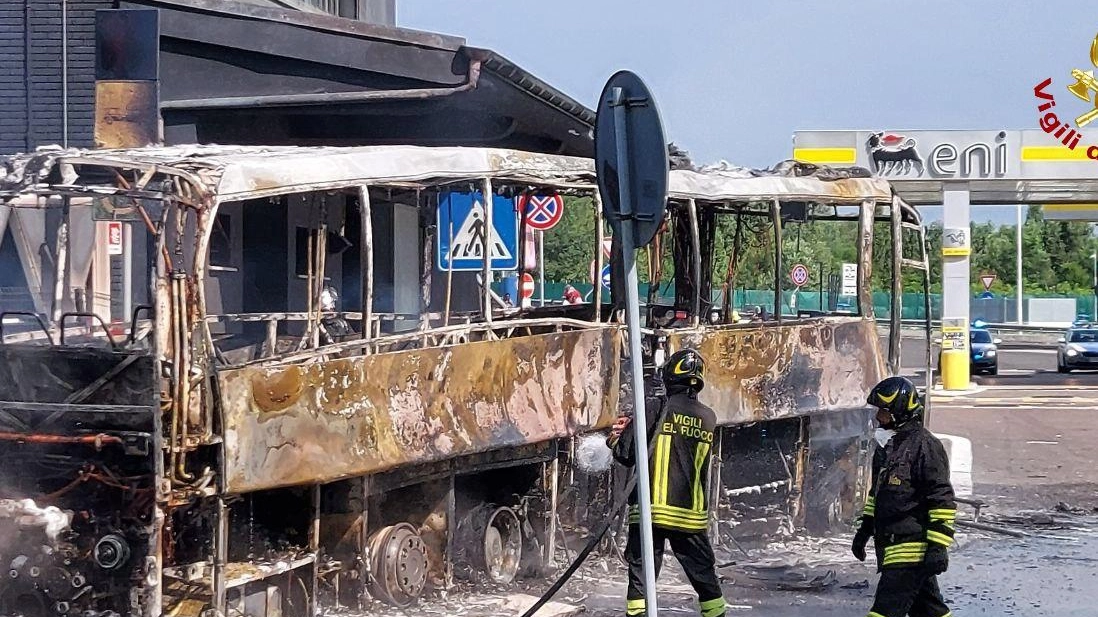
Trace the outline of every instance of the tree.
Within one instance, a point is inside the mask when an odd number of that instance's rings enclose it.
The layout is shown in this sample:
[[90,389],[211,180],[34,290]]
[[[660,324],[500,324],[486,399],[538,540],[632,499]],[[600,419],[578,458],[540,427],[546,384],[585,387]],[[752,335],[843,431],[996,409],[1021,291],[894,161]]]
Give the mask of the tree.
[[593,199],[587,197],[581,198],[567,197],[561,220],[555,227],[544,234],[545,276],[547,281],[560,282],[587,282],[589,278],[589,263],[595,256],[594,252],[596,244],[595,224],[596,216]]
[[[1023,284],[1026,292],[1089,295],[1092,287],[1091,256],[1097,246],[1088,223],[1068,221],[1049,221],[1044,219],[1039,206],[1031,206],[1022,230]],[[985,273],[993,273],[998,276],[991,290],[1004,294],[1015,292],[1016,250],[1016,227],[1012,225],[997,226],[991,223],[972,225],[972,254],[971,259],[972,289],[975,293],[985,291],[978,278]],[[930,244],[934,250],[933,259],[940,263],[940,241],[936,240]],[[934,279],[940,282],[940,270]]]

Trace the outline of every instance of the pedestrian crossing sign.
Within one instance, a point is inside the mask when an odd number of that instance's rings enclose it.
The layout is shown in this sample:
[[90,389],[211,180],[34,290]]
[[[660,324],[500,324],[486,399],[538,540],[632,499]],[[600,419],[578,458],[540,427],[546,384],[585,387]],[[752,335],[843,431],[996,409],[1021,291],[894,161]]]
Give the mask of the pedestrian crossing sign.
[[490,231],[487,224],[487,215],[482,192],[445,192],[440,195],[437,213],[437,240],[436,264],[439,271],[483,271],[486,244],[491,255],[491,270],[516,270],[518,266],[519,251],[518,240],[518,215],[514,199],[497,195],[492,195],[492,223]]

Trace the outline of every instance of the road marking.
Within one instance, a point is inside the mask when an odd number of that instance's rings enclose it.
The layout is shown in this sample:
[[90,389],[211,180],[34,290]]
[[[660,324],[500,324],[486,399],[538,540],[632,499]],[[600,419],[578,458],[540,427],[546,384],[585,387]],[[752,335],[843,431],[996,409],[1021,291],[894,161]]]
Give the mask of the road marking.
[[1059,352],[1055,349],[998,349],[999,353],[1009,353],[1013,354],[1017,353],[1019,354],[1023,353],[1030,354],[1039,354],[1052,355]]
[[1034,440],[1030,440],[1025,442],[1028,444],[1039,445],[1059,445],[1059,441],[1052,441]]
[[1063,412],[1098,411],[1098,405],[1082,406],[1021,406],[1009,404],[1001,405],[957,405],[943,406],[942,411],[954,412],[971,410],[986,411],[992,410],[1003,413],[1010,413],[1032,411],[1039,410],[1043,412]]
[[1083,390],[1094,390],[1095,385],[1049,385],[1045,386],[1025,385],[1006,385],[990,384],[983,387],[987,390],[1022,390],[1033,391],[1037,390],[1060,391]]
[[972,495],[973,488],[972,477],[972,448],[970,440],[964,437],[935,433],[936,437],[949,444],[950,479],[956,495],[962,497],[968,497]]

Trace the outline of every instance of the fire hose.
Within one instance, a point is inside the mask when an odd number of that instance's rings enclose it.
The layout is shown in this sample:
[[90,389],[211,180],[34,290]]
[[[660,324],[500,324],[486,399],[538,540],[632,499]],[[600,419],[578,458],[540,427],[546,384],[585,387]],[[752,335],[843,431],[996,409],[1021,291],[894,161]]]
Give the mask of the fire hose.
[[[557,593],[579,568],[590,554],[597,546],[623,510],[636,484],[637,476],[635,463],[630,470],[629,477],[623,490],[614,503],[609,516],[588,539],[587,543],[568,567],[546,591],[521,617],[532,617]],[[657,416],[657,421],[651,426],[656,427],[661,425],[667,412],[666,397],[661,396],[660,410]],[[649,435],[649,452],[654,449],[657,432],[653,430],[655,434]]]

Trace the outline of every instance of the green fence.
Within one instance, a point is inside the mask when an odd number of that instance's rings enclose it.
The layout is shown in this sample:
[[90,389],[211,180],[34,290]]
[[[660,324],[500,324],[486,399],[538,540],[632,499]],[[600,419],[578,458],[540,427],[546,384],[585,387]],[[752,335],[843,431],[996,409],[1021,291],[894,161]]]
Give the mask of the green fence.
[[[1016,320],[1016,299],[1012,297],[996,297],[987,301],[973,296],[970,311],[972,318],[995,322],[1012,322]],[[850,296],[839,296],[825,292],[802,291],[796,293],[795,307],[800,310],[853,311],[855,299]],[[752,312],[755,307],[764,307],[770,314],[774,312],[774,291],[737,289],[733,298],[733,309],[743,312]],[[1031,294],[1023,297],[1023,318],[1028,320],[1028,300],[1032,298],[1075,298],[1078,313],[1094,315],[1094,296],[1081,296],[1046,294]],[[924,295],[920,293],[903,293],[901,319],[925,319]],[[872,293],[874,315],[879,318],[889,318],[891,314],[891,293],[884,291],[876,291]],[[566,283],[546,282],[544,296],[547,303],[560,303]],[[674,300],[674,284],[661,285],[658,297],[661,304],[670,304]],[[940,319],[941,294],[931,293],[931,319]],[[794,292],[786,291],[782,293],[781,309],[784,314],[794,313],[791,302]],[[592,299],[592,285],[588,283],[572,283],[588,302]],[[643,282],[639,286],[642,303],[647,297],[649,285]],[[720,290],[713,293],[713,305],[722,306],[723,300]],[[540,290],[535,288],[534,297],[535,305],[540,298]],[[609,301],[610,293],[606,291],[603,301]]]
[[[797,291],[795,304],[791,304],[794,292],[786,291],[782,294],[781,309],[784,314],[792,314],[795,306],[798,310],[841,311],[854,311],[854,297],[817,292]],[[758,290],[736,289],[733,298],[733,308],[740,311],[745,309],[749,312],[756,307],[764,307],[769,313],[774,314],[774,292],[769,290]],[[903,300],[903,319],[924,318],[923,294],[905,294]],[[874,315],[886,317],[891,313],[890,294],[886,292],[874,292]],[[556,303],[562,300],[566,283],[546,282],[544,296],[547,303]],[[660,285],[658,297],[660,303],[671,304],[674,298],[674,284]],[[586,301],[591,301],[593,285],[573,282],[574,287],[582,294]],[[715,306],[721,306],[723,302],[722,292],[715,291],[711,300]],[[650,284],[640,283],[639,290],[642,301],[647,297]],[[940,296],[933,294],[932,301],[935,312],[940,304]],[[534,295],[535,305],[541,297],[540,290],[535,289]],[[608,301],[610,293],[605,292],[604,301]]]

